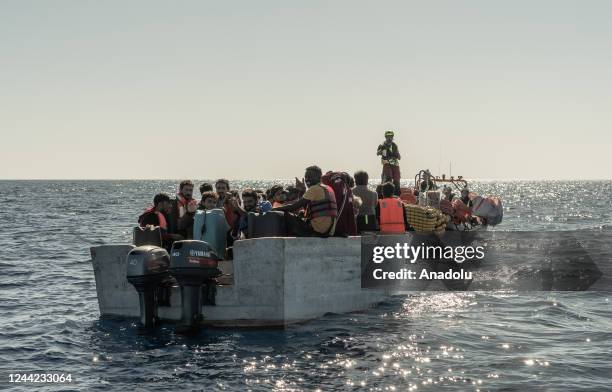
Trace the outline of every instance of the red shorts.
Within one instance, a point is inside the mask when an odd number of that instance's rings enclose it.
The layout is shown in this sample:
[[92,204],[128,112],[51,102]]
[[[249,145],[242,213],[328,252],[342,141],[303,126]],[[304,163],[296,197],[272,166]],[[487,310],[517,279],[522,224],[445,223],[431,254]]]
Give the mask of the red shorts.
[[391,178],[394,183],[399,183],[401,178],[400,170],[400,166],[392,165],[387,163],[383,165],[383,177],[386,178]]

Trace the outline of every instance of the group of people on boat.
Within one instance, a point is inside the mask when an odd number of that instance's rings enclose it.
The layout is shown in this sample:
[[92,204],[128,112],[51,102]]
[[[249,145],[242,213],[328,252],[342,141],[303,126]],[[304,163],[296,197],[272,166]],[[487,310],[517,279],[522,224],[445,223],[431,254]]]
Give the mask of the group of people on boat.
[[[302,181],[296,177],[294,185],[288,186],[277,184],[266,190],[247,188],[239,192],[232,189],[228,180],[219,178],[214,184],[204,183],[199,186],[200,200],[194,198],[194,183],[190,180],[181,181],[175,198],[163,193],[155,195],[152,206],[145,210],[138,219],[139,227],[155,226],[161,229],[164,245],[168,246],[175,240],[192,239],[207,241],[221,255],[236,240],[250,237],[249,222],[254,222],[248,215],[260,216],[276,211],[273,215],[281,216],[286,236],[315,236],[322,237],[358,235],[363,232],[376,231],[387,233],[402,233],[413,230],[405,207],[406,203],[414,203],[419,194],[437,189],[436,183],[427,170],[418,189],[411,189],[407,194],[400,186],[399,161],[401,157],[392,131],[386,131],[385,142],[378,147],[377,152],[382,161],[382,180],[374,192],[368,187],[369,175],[364,171],[357,171],[352,176],[345,172],[329,171],[325,173],[316,165],[306,167]],[[467,205],[471,202],[468,189],[462,189],[460,197],[455,197],[450,188],[443,188],[442,196],[450,202],[457,198]]]

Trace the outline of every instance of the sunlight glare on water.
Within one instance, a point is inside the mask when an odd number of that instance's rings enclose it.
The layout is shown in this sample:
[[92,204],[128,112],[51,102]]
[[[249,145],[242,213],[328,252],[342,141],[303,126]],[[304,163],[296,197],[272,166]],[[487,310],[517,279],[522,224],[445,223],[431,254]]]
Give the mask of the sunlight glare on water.
[[[458,391],[515,390],[518,383],[525,383],[525,390],[607,390],[612,384],[609,355],[612,351],[612,315],[608,293],[595,292],[561,293],[426,293],[395,296],[370,311],[339,315],[333,314],[282,330],[209,329],[192,338],[176,335],[172,327],[164,325],[156,336],[139,336],[136,331],[136,319],[100,319],[88,247],[95,245],[129,242],[131,230],[138,216],[158,191],[175,192],[177,181],[0,181],[0,201],[7,207],[0,212],[5,229],[1,231],[0,276],[0,373],[54,371],[73,374],[78,390],[140,389],[149,390],[311,390],[434,391],[442,389]],[[612,222],[612,182],[538,182],[512,181],[473,183],[473,191],[502,196],[505,208],[504,222],[494,230],[544,230],[549,231],[609,227]],[[251,186],[266,188],[274,182],[231,182],[235,189]],[[64,390],[64,385],[48,385],[49,390]]]

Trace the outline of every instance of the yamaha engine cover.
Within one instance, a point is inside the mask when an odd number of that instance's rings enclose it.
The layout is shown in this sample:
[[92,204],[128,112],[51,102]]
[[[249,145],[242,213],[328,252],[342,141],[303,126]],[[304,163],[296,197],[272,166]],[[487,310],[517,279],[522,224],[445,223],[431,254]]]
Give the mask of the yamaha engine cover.
[[157,319],[157,306],[156,289],[160,286],[161,282],[169,278],[169,272],[170,258],[168,253],[165,249],[155,246],[147,245],[134,248],[127,254],[127,279],[129,283],[133,285],[139,294],[140,306],[140,321],[143,328],[151,328],[155,323]]
[[203,285],[207,285],[214,284],[213,279],[220,275],[218,268],[218,262],[220,259],[209,244],[203,241],[191,240],[174,242],[171,252],[170,272],[175,278],[181,288],[182,310],[181,325],[180,332],[193,332],[198,323],[201,319],[202,297],[201,293]]

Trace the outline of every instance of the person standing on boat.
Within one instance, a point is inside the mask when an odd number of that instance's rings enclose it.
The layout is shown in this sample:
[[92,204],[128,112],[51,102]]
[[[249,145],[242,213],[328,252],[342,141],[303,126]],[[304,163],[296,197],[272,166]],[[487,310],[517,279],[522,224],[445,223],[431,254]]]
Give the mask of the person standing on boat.
[[[304,180],[300,182],[296,177],[296,187],[301,190],[305,190],[304,195],[295,202],[275,208],[272,210],[288,212],[286,216],[288,229],[291,234],[298,236],[315,236],[326,237],[333,236],[335,227],[336,218],[338,214],[335,196],[333,189],[326,185],[321,183],[322,171],[318,166],[311,166],[306,168]],[[299,210],[305,208],[305,214],[303,218],[289,213]]]
[[385,132],[385,140],[382,144],[378,146],[377,155],[381,157],[381,162],[383,166],[382,175],[382,182],[392,181],[395,187],[395,193],[398,197],[400,194],[400,181],[401,177],[399,163],[401,156],[397,144],[393,141],[394,137],[394,130],[389,130]]

